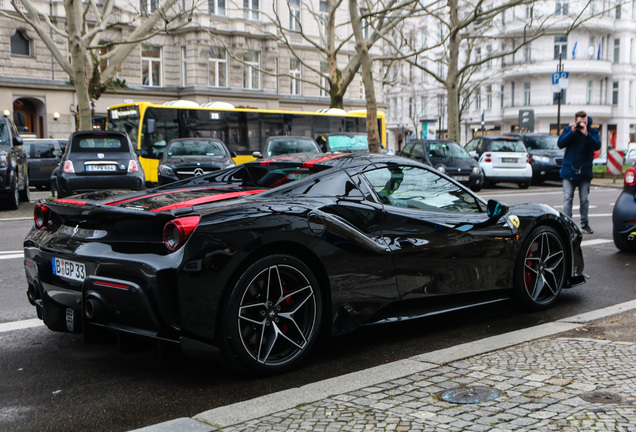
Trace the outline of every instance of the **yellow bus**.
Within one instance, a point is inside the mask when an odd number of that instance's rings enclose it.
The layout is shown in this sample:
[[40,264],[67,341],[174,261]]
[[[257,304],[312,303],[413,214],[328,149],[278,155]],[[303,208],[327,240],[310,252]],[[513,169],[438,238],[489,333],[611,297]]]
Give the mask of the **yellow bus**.
[[[237,165],[254,159],[253,152],[262,152],[262,147],[269,136],[290,135],[318,138],[322,134],[341,132],[366,132],[366,111],[323,110],[316,112],[273,110],[249,108],[235,108],[231,104],[220,102],[211,103],[200,106],[196,102],[180,100],[159,104],[143,102],[115,105],[108,108],[107,129],[126,132],[135,146],[144,169],[147,183],[154,184],[158,182],[157,171],[161,146],[175,138],[198,137],[216,138],[221,140],[237,155],[234,159]],[[382,147],[386,149],[386,140],[385,117],[383,112],[378,111],[378,126]]]

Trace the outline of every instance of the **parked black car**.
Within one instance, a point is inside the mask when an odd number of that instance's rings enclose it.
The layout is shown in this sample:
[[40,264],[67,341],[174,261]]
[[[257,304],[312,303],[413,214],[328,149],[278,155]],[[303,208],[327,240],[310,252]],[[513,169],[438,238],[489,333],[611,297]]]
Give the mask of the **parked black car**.
[[17,128],[11,118],[0,118],[0,204],[3,208],[14,210],[18,208],[20,201],[28,202],[30,198],[29,185],[28,162],[26,153],[23,147],[23,139],[20,135]]
[[468,186],[474,191],[480,191],[483,185],[483,173],[478,163],[463,147],[451,140],[412,140],[407,143],[399,155],[414,159],[433,167],[457,181]]
[[530,156],[530,161],[533,169],[532,182],[538,184],[545,182],[546,180],[561,181],[560,174],[560,170],[563,162],[564,150],[559,148],[557,144],[558,136],[546,133],[506,133],[505,136],[511,136],[520,138],[526,147]]
[[52,173],[58,166],[66,146],[67,140],[49,139],[24,139],[24,146],[28,160],[30,185],[35,187],[40,190],[45,190],[50,188],[51,184],[51,177]]
[[614,205],[612,217],[613,225],[613,239],[617,248],[623,251],[627,251],[636,252],[636,163],[626,170],[624,177],[624,187]]
[[493,199],[487,202],[465,187],[424,164],[395,155],[333,154],[303,154],[255,161],[129,195],[115,195],[108,192],[88,193],[68,199],[45,200],[36,205],[34,227],[24,240],[24,261],[29,299],[47,326],[56,331],[83,333],[86,341],[98,341],[104,332],[118,333],[120,344],[131,340],[131,335],[153,338],[163,344],[179,344],[186,353],[221,355],[230,365],[259,374],[281,373],[295,366],[307,355],[320,334],[344,335],[363,325],[424,316],[513,299],[530,311],[549,307],[563,290],[585,282],[580,230],[572,220],[545,204],[527,203],[510,207]]
[[235,164],[232,158],[235,154],[231,153],[227,148],[223,142],[217,139],[203,138],[180,138],[170,141],[164,151],[158,166],[158,180],[160,185],[191,177],[203,175]]
[[258,158],[300,153],[322,153],[316,142],[313,138],[301,136],[269,136],[266,141],[263,152],[254,152],[253,156]]
[[145,188],[145,177],[144,172],[127,134],[122,132],[110,131],[80,131],[72,133],[69,139],[67,148],[60,161],[60,165],[53,172],[51,178],[51,191],[60,198],[78,193],[103,189],[125,189],[137,191]]

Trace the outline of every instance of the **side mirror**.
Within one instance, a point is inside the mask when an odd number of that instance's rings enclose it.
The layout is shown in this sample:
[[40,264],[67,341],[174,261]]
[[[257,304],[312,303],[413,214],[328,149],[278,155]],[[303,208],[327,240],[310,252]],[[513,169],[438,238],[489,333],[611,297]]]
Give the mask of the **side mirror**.
[[233,158],[237,157],[237,153],[234,151],[230,151],[230,154],[232,158]]
[[22,146],[23,144],[23,138],[20,136],[14,136],[13,139],[13,145],[16,146]]
[[489,218],[495,220],[495,221],[499,219],[503,216],[509,212],[509,206],[498,201],[490,199],[487,204],[487,214]]
[[263,157],[262,153],[258,151],[254,151],[252,154],[252,156],[259,159],[263,158]]

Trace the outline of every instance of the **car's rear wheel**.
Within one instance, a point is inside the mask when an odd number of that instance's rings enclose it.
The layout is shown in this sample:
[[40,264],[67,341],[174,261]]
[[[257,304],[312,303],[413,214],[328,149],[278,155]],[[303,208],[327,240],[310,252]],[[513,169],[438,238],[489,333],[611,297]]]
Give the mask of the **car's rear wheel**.
[[627,239],[626,235],[622,235],[616,232],[613,232],[613,240],[616,247],[620,250],[626,252],[636,252],[636,240],[631,241],[631,242]]
[[522,189],[528,189],[530,185],[530,181],[524,181],[526,182],[522,182],[518,183],[519,188]]
[[17,183],[17,179],[14,177],[9,193],[7,197],[7,201],[4,203],[4,207],[10,210],[14,210],[18,209],[20,200],[20,195]]
[[543,309],[549,306],[559,295],[565,282],[567,263],[567,257],[565,245],[561,237],[552,227],[543,226],[533,230],[523,243],[518,255],[515,267],[514,284],[515,297],[523,307],[533,310]]
[[221,337],[221,349],[225,357],[232,365],[260,375],[266,375],[278,373],[291,369],[303,359],[316,340],[321,321],[322,299],[317,280],[308,266],[301,261],[289,255],[278,254],[262,258],[251,264],[239,278],[222,308]]

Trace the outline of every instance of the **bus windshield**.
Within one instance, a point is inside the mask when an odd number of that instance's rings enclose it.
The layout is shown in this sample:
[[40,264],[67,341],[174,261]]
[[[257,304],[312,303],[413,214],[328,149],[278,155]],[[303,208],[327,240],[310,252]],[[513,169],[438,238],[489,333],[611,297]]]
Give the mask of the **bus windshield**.
[[110,109],[108,121],[108,130],[119,131],[127,133],[135,150],[140,154],[138,146],[138,137],[140,118],[139,107],[133,105],[123,107]]

